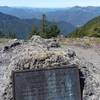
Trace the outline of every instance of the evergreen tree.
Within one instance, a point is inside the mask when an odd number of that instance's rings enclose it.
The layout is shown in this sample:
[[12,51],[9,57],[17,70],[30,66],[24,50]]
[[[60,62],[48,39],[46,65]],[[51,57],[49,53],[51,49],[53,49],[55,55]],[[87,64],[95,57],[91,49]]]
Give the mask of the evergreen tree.
[[32,28],[32,32],[30,33],[29,34],[29,38],[33,36],[31,35],[39,35],[44,38],[48,38],[57,37],[59,35],[60,31],[60,30],[56,24],[54,24],[50,26],[48,25],[46,20],[46,16],[45,13],[42,17],[41,30],[42,31],[38,32],[37,31],[35,27]]
[[39,32],[36,31],[38,30],[34,27],[32,27],[32,30],[29,34],[28,38],[30,38],[34,35],[39,35]]
[[41,30],[42,31],[38,34],[42,37],[45,38],[47,38],[48,32],[48,26],[46,20],[46,15],[44,14],[43,13],[42,17]]
[[52,25],[51,24],[48,36],[48,38],[55,37],[57,37],[59,35],[60,31],[60,30],[56,24]]
[[16,33],[9,32],[9,33],[5,35],[5,37],[13,39],[13,38],[17,38]]
[[5,33],[4,35],[0,30],[0,38],[1,38],[5,37]]
[[46,20],[46,16],[45,13],[42,17],[42,32],[40,32],[40,36],[44,38],[47,38],[56,37],[58,34],[59,36],[60,30],[56,24],[49,26],[48,25]]
[[41,32],[44,33],[46,32],[46,25],[47,27],[46,22],[46,15],[44,13],[42,16],[42,22],[41,26],[42,24],[41,28]]

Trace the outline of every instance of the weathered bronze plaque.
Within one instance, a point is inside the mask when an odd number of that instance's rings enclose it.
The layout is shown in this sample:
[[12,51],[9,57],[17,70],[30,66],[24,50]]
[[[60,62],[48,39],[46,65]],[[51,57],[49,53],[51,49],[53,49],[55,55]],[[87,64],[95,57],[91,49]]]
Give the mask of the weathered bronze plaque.
[[19,72],[14,72],[13,75],[13,80],[14,96],[14,100],[81,100],[80,85],[79,76],[79,72],[77,68],[73,67],[67,67],[63,68],[52,69],[46,70],[48,69],[40,70],[27,71]]

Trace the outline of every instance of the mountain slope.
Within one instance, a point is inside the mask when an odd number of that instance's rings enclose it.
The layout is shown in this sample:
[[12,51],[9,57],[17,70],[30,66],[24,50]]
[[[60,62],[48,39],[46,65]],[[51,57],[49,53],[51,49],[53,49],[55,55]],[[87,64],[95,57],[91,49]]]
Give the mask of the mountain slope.
[[[29,32],[29,26],[28,23],[26,23],[26,22],[14,16],[7,15],[2,13],[0,13],[0,31],[2,31],[3,33],[8,34],[9,32],[12,32],[12,33],[19,33],[17,35],[20,38],[25,37],[26,35],[25,33]],[[24,33],[24,32],[26,32]]]
[[66,9],[59,11],[51,12],[47,14],[48,19],[51,20],[57,20],[55,21],[61,20],[69,22],[74,25],[79,27],[80,26],[84,25],[85,24],[90,20],[93,18],[97,17],[95,16],[100,16],[100,7],[81,7],[75,6],[77,7],[71,7],[73,8]]
[[82,27],[76,30],[75,32],[71,33],[71,35],[69,36],[78,37],[88,36],[93,37],[100,37],[100,16],[97,17],[91,20],[86,24]]
[[44,12],[47,16],[47,19],[50,21],[54,21],[58,22],[61,21],[68,22],[76,26],[81,26],[83,25],[93,18],[97,16],[100,16],[100,7],[90,7],[92,6],[86,7],[80,7],[76,6],[74,7],[69,8],[57,9],[51,9],[43,8],[45,9],[41,8],[21,8],[5,7],[0,7],[0,12],[4,12],[2,13],[13,15],[18,17],[22,19],[26,19],[26,18],[30,19],[28,18],[33,19],[31,18],[41,19],[41,16]]
[[[0,14],[0,31],[4,33],[10,33],[8,32],[17,33],[17,37],[20,38],[24,38],[28,36],[26,35],[30,32],[31,32],[33,26],[38,27],[36,28],[40,29],[41,21],[42,20],[36,19],[21,19],[14,16],[9,15],[1,13]],[[75,28],[72,24],[65,22],[59,22],[57,23],[60,29],[61,29],[61,33],[66,33],[66,34],[73,31]],[[55,22],[48,22],[48,24],[52,24]]]

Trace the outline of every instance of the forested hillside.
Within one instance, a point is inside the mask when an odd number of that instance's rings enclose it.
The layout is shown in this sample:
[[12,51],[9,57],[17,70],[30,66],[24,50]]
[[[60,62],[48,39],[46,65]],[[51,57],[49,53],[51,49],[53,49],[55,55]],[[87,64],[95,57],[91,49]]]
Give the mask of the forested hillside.
[[70,36],[75,37],[81,37],[85,36],[94,37],[100,37],[100,16],[98,17],[97,17],[91,20],[86,24],[82,27],[73,32],[74,33],[69,34]]
[[[19,38],[26,38],[29,32],[30,33],[31,32],[33,27],[36,27],[39,31],[41,28],[41,22],[42,24],[41,20],[37,19],[21,19],[14,16],[9,15],[2,13],[0,13],[0,29],[1,33],[6,34],[12,33],[13,34],[17,34],[15,35]],[[56,23],[60,29],[62,34],[66,35],[67,34],[73,31],[74,29],[75,31],[75,26],[69,23],[61,21],[57,22]],[[50,25],[54,23],[56,22],[46,22]]]

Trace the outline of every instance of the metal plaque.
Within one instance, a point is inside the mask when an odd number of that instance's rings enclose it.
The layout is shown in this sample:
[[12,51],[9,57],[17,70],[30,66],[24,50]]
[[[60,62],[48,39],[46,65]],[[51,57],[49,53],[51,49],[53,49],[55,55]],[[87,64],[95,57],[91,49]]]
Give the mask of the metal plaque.
[[78,69],[75,67],[66,67],[62,68],[57,68],[53,69],[35,70],[30,71],[14,72],[13,75],[13,88],[14,100],[81,100],[80,86],[79,73]]

